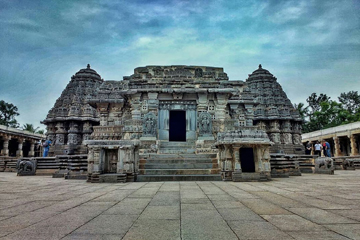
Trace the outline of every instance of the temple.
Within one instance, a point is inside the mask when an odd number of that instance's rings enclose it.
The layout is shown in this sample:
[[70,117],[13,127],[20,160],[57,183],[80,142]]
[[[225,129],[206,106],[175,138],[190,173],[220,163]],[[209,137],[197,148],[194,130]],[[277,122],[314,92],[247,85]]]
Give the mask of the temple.
[[245,81],[230,81],[223,68],[202,66],[148,66],[135,68],[133,75],[124,77],[122,81],[104,81],[97,72],[88,66],[75,74],[43,122],[47,127],[47,135],[54,143],[50,150],[51,155],[68,154],[88,154],[88,181],[96,182],[136,181],[199,180],[231,180],[235,181],[254,180],[267,180],[271,179],[270,153],[281,153],[292,154],[303,153],[304,148],[301,142],[301,119],[275,77],[260,65]]

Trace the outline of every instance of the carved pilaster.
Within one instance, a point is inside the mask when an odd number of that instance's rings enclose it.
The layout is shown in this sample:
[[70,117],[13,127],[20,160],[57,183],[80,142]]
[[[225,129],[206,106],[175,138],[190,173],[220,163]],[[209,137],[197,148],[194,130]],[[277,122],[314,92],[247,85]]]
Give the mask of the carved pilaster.
[[22,157],[23,155],[23,144],[25,141],[25,139],[19,138],[18,141],[18,150],[16,152],[16,156],[18,157]]
[[198,93],[197,108],[198,112],[207,111],[208,107],[208,94],[206,93]]
[[350,137],[350,142],[351,152],[351,156],[358,155],[359,155],[358,148],[357,150],[356,138],[354,134],[353,133]]
[[239,149],[240,149],[239,147],[235,147],[234,149],[235,165],[235,170],[236,172],[240,172],[242,171],[241,166],[240,158]]
[[62,122],[58,122],[56,125],[56,136],[55,136],[56,138],[55,145],[64,145],[65,141],[65,135],[67,132],[65,129],[64,123]]
[[158,97],[158,93],[149,92],[148,95],[149,99],[148,100],[148,109],[151,110],[157,110],[159,105],[159,100],[157,99]]
[[333,137],[334,143],[334,157],[337,157],[343,155],[341,154],[340,143],[340,139],[337,137]]
[[29,155],[30,157],[34,157],[35,155],[35,142],[33,139],[30,144],[30,148]]
[[9,151],[8,146],[9,148],[9,142],[11,138],[12,137],[6,136],[4,137],[3,138],[3,147],[1,151],[1,155],[5,156],[9,156]]

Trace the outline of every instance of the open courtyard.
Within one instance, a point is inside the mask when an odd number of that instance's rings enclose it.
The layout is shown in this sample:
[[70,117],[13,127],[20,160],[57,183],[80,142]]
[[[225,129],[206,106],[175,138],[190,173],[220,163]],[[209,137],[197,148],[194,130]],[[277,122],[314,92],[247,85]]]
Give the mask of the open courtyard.
[[278,179],[268,182],[142,182],[107,184],[93,184],[78,180],[55,179],[48,176],[17,177],[15,173],[7,172],[0,173],[0,239],[158,239],[298,239],[360,239],[360,171],[336,171],[334,175],[325,175],[303,174],[303,176]]

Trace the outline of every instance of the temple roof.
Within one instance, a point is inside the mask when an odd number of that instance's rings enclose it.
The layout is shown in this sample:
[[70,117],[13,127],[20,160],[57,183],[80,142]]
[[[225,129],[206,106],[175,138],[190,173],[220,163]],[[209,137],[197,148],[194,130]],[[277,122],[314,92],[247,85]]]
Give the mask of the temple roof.
[[87,64],[87,67],[78,71],[72,78],[73,79],[77,80],[81,80],[85,79],[90,78],[94,80],[97,80],[102,81],[101,77],[95,70],[90,68],[90,64]]
[[81,121],[85,120],[90,121],[98,121],[98,114],[95,109],[90,106],[87,102],[89,98],[90,99],[94,97],[95,91],[101,84],[103,81],[98,73],[94,70],[90,68],[90,64],[88,64],[86,68],[80,70],[73,76],[72,76],[71,80],[63,91],[61,95],[57,100],[54,105],[54,107],[50,109],[44,123],[49,122],[69,120],[76,120]]
[[259,68],[257,70],[253,71],[253,73],[248,75],[250,76],[248,78],[246,81],[252,81],[261,80],[265,79],[269,81],[276,81],[276,77],[275,77],[266,69],[262,68],[262,66],[263,65],[259,64]]
[[257,68],[251,75],[250,73],[246,82],[254,98],[256,98],[259,103],[256,108],[254,112],[254,120],[269,120],[273,119],[286,120],[291,120],[302,121],[299,114],[295,109],[275,77],[267,70],[263,68],[260,63],[258,70]]

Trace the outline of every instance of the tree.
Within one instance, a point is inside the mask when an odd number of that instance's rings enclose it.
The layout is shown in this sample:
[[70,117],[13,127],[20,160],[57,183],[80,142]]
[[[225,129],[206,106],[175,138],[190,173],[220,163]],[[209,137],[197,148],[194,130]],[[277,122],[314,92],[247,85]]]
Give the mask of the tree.
[[15,117],[19,115],[17,107],[11,103],[8,103],[2,100],[0,100],[0,124],[5,126],[17,128],[19,125],[16,120]]
[[298,104],[294,104],[294,108],[299,112],[300,116],[305,123],[305,120],[308,115],[309,109],[308,111],[309,106],[305,107],[304,103],[300,103]]
[[35,133],[41,134],[45,134],[45,130],[41,129],[42,130],[39,130]]
[[340,94],[340,97],[338,97],[339,102],[343,105],[345,109],[346,109],[351,113],[355,114],[355,113],[360,111],[360,96],[357,91],[349,91],[348,93],[344,93],[346,92]]
[[307,101],[309,106],[307,106],[311,108],[311,112],[310,110],[309,115],[310,121],[312,118],[314,113],[320,110],[321,106],[319,105],[323,102],[328,102],[330,99],[331,98],[326,96],[328,95],[321,93],[318,97],[316,93],[312,93],[306,100]]
[[43,129],[37,130],[40,128],[38,127],[35,128],[33,125],[34,124],[27,124],[29,123],[25,124],[22,126],[22,130],[28,131],[33,133],[44,134],[45,131]]
[[34,128],[33,124],[27,124],[29,123],[25,124],[24,124],[22,128],[22,130],[28,131],[34,133],[36,133],[39,128],[39,127]]

